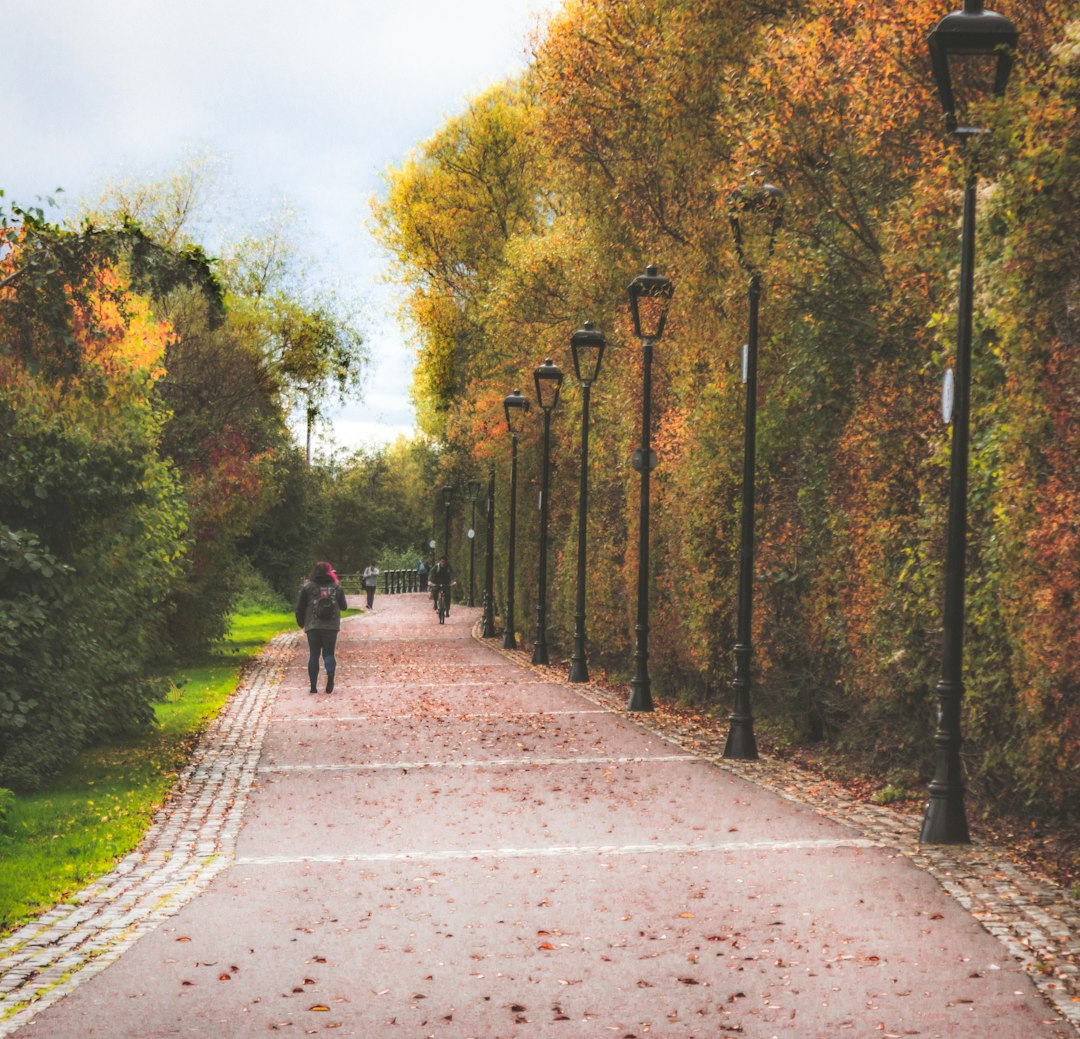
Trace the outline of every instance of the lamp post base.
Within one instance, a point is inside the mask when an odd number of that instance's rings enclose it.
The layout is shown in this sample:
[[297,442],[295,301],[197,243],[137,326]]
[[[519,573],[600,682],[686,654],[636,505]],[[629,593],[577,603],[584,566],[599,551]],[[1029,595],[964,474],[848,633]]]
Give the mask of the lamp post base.
[[634,712],[650,712],[654,710],[653,699],[652,701],[649,678],[635,677],[631,682],[631,694],[627,710]]
[[587,666],[584,660],[572,659],[568,680],[570,683],[585,683],[589,681],[589,674]]
[[969,844],[970,840],[964,805],[963,791],[937,795],[931,792],[919,839],[920,843],[929,844]]
[[585,640],[583,635],[584,623],[583,617],[579,616],[577,627],[577,634],[575,635],[568,681],[572,683],[582,683],[590,681],[586,658],[585,645]]
[[535,665],[549,665],[549,660],[548,653],[546,644],[537,643],[534,648],[531,664]]
[[737,718],[733,716],[730,720],[731,725],[722,757],[726,759],[745,760],[758,760],[758,755],[752,723],[750,718]]

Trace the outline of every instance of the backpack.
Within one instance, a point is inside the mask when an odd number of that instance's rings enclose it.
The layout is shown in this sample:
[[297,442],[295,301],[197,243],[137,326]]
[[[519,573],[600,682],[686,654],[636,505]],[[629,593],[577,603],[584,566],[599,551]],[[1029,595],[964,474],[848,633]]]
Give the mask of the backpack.
[[315,585],[313,611],[313,618],[318,621],[329,621],[336,620],[338,616],[337,585]]

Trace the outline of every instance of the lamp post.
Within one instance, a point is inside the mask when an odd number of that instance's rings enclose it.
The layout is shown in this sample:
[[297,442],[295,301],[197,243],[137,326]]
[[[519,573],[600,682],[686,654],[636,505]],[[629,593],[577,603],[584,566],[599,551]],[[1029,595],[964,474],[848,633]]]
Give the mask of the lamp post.
[[550,461],[550,431],[551,415],[558,402],[564,374],[550,358],[534,370],[534,379],[538,402],[544,414],[540,508],[540,535],[539,580],[537,614],[537,632],[532,660],[533,664],[548,664],[547,629],[547,554],[549,507]]
[[475,554],[475,541],[476,533],[475,529],[476,505],[481,489],[481,481],[473,479],[467,482],[467,497],[471,504],[471,511],[470,526],[467,532],[467,536],[469,540],[469,588],[467,602],[467,606],[473,607],[475,596],[474,570]]
[[496,636],[494,617],[494,544],[495,522],[495,467],[490,465],[487,492],[487,513],[485,547],[485,579],[481,638],[491,638]]
[[724,753],[725,758],[757,760],[751,703],[752,618],[754,553],[754,524],[758,319],[762,272],[771,254],[783,219],[783,196],[779,189],[759,179],[757,183],[735,189],[728,198],[729,215],[737,257],[741,267],[750,274],[748,293],[748,336],[743,357],[743,378],[746,388],[744,431],[744,457],[739,559],[737,633],[735,651],[734,706]]
[[530,409],[530,401],[521,394],[520,389],[516,389],[503,400],[508,431],[511,435],[511,455],[508,556],[507,596],[504,624],[503,648],[512,650],[517,648],[515,628],[515,590],[517,455],[518,436],[523,432],[526,418]]
[[967,480],[970,404],[970,376],[975,249],[976,162],[969,145],[985,131],[974,124],[979,103],[1005,91],[1019,34],[1010,20],[984,9],[980,0],[965,0],[963,10],[945,16],[931,33],[928,41],[933,71],[948,127],[964,151],[965,179],[961,237],[961,256],[951,457],[941,673],[936,690],[939,702],[935,736],[935,773],[929,787],[929,798],[920,835],[921,843],[957,844],[970,842],[965,810],[960,747],[962,742],[960,716],[963,697],[963,655],[967,513]]
[[449,561],[450,549],[450,515],[454,489],[451,485],[447,485],[442,488],[442,497],[444,508],[444,534],[443,553]]
[[592,384],[598,376],[605,346],[604,335],[590,322],[586,322],[571,337],[571,347],[576,375],[582,387],[581,455],[579,485],[577,582],[576,594],[575,630],[569,681],[577,683],[589,681],[585,645],[586,638],[585,625],[587,554],[586,548],[587,526],[589,410]]
[[658,272],[657,266],[649,265],[643,274],[636,277],[628,288],[634,334],[643,344],[643,381],[641,446],[633,453],[632,464],[640,473],[639,541],[635,669],[628,708],[632,711],[652,711],[653,707],[648,669],[649,569],[649,519],[650,475],[656,464],[656,457],[651,448],[651,367],[654,346],[662,336],[674,288],[673,283]]

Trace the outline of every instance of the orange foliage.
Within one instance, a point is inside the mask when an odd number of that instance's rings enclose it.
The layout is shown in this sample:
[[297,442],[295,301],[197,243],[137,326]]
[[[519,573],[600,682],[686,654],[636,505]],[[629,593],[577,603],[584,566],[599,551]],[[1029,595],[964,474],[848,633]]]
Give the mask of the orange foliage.
[[86,360],[110,374],[139,370],[146,371],[154,380],[162,377],[166,371],[161,363],[167,346],[176,339],[170,325],[153,317],[148,300],[125,289],[119,272],[113,268],[103,268],[94,273],[95,286],[79,300],[72,299],[73,327],[76,336],[82,344]]

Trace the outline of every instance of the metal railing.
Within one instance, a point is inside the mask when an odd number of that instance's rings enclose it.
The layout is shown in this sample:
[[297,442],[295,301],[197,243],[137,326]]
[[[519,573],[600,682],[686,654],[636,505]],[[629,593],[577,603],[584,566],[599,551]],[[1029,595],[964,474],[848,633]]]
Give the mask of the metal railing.
[[[392,594],[418,592],[427,591],[427,575],[422,576],[414,569],[382,570],[380,576],[381,589],[384,594]],[[339,579],[346,593],[352,592],[359,594],[363,592],[362,581],[362,573],[339,574]]]

